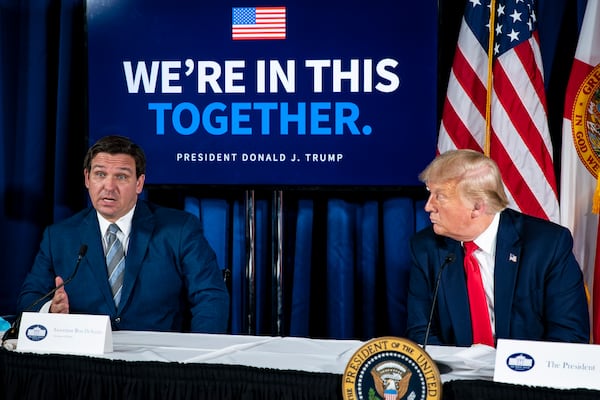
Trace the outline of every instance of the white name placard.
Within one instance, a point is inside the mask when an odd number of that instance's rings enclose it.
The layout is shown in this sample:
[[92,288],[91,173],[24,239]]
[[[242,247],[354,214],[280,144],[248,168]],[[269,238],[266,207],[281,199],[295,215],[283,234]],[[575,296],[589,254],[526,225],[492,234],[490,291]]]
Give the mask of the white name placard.
[[16,350],[22,352],[45,353],[57,353],[83,355],[98,355],[113,351],[112,332],[108,316],[104,315],[69,314],[36,313],[24,312],[21,319]]
[[494,381],[532,386],[541,386],[562,389],[573,389],[577,388],[600,389],[600,345],[548,342],[498,339],[494,375]]

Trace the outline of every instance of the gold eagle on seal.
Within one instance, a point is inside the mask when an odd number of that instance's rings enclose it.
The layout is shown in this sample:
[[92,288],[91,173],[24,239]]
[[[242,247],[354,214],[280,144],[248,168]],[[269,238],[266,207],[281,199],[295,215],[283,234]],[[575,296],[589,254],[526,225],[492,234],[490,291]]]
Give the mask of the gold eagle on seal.
[[[380,398],[399,400],[405,395],[408,389],[410,380],[412,373],[406,366],[400,363],[392,361],[383,361],[375,366],[371,371],[377,393],[382,397]],[[395,393],[395,397],[393,397],[394,391]]]

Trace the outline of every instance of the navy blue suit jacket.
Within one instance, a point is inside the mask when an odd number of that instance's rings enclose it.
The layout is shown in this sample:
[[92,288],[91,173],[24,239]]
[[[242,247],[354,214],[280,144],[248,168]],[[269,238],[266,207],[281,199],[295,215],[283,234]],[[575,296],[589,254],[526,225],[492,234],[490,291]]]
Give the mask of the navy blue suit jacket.
[[[501,212],[496,247],[494,278],[495,286],[495,328],[496,338],[589,343],[590,326],[587,302],[581,270],[572,252],[573,241],[570,232],[562,226],[507,209]],[[460,242],[435,234],[431,226],[414,235],[410,242],[413,261],[409,282],[407,337],[419,343],[423,343],[432,302],[436,278],[439,270],[448,254],[455,254],[455,259],[442,270],[436,307],[432,323],[428,344],[444,344],[469,347],[472,343],[471,322],[465,276],[463,265],[464,253]]]
[[65,286],[69,299],[70,313],[79,313],[109,315],[114,329],[135,330],[182,331],[221,333],[226,331],[229,313],[229,297],[214,252],[204,237],[200,221],[193,215],[184,211],[161,207],[139,200],[133,216],[121,299],[118,310],[115,306],[108,281],[100,229],[95,209],[89,208],[63,221],[46,228],[37,256],[30,272],[24,282],[18,301],[18,308],[21,312],[54,287],[54,279],[57,275],[66,280],[73,273],[80,246],[87,243],[88,249],[73,280]]

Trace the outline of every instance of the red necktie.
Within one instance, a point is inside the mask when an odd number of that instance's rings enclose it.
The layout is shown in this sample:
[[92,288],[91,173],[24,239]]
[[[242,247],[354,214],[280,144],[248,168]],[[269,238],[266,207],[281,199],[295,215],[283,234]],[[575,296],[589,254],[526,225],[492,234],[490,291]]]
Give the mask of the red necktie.
[[482,282],[479,264],[474,255],[474,251],[479,247],[473,242],[464,242],[465,255],[464,264],[467,280],[467,287],[470,306],[472,324],[473,344],[481,343],[494,346],[494,341],[490,321],[487,302]]

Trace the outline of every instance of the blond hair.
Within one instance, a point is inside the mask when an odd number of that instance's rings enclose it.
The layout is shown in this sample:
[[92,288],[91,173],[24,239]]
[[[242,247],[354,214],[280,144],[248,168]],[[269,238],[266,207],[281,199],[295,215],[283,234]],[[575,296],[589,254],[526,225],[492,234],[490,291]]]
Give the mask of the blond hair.
[[477,151],[465,149],[448,151],[436,157],[419,176],[420,180],[426,184],[433,182],[440,184],[450,183],[455,185],[458,193],[464,197],[474,202],[482,202],[486,204],[489,212],[500,212],[508,205],[508,201],[499,169],[497,165],[492,159]]

